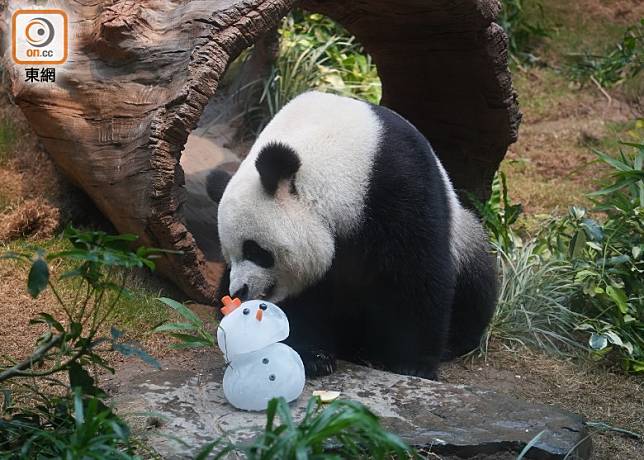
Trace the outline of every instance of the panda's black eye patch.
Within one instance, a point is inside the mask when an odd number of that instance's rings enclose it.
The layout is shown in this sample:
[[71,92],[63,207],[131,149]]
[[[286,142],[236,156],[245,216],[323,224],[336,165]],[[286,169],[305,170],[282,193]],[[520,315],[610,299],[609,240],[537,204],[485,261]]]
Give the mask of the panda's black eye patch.
[[242,255],[244,259],[254,263],[259,266],[263,268],[269,268],[273,267],[274,263],[274,259],[271,253],[260,246],[255,241],[251,240],[246,240],[243,244],[242,251]]

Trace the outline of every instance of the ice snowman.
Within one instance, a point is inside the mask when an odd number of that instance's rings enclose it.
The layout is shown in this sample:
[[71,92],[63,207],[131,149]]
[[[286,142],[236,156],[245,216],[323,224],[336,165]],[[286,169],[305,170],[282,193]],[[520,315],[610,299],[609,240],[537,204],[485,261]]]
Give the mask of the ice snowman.
[[239,409],[259,411],[266,409],[268,403],[272,398],[283,397],[289,402],[297,399],[304,389],[305,373],[301,358],[292,348],[280,342],[289,336],[289,324],[285,313],[277,306],[269,302],[261,300],[253,300],[242,303],[237,299],[233,300],[225,296],[222,311],[225,315],[217,330],[217,342],[228,364],[223,379],[224,394],[229,403]]

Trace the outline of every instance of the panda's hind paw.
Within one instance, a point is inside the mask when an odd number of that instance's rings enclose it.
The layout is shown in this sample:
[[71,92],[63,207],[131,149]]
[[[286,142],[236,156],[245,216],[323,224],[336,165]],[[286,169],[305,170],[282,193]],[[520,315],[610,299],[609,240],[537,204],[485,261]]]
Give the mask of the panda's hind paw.
[[308,378],[320,377],[332,374],[337,369],[337,364],[335,356],[328,352],[321,350],[308,350],[304,351],[298,351],[304,364],[306,376]]

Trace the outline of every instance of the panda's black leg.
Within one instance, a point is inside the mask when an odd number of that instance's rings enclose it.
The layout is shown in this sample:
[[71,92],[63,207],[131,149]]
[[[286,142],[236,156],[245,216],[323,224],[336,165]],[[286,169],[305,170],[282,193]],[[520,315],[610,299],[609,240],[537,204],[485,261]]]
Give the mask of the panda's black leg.
[[446,345],[449,320],[449,306],[441,303],[439,308],[426,306],[422,312],[404,310],[396,312],[396,323],[392,322],[390,318],[377,326],[378,334],[381,338],[379,349],[385,369],[398,374],[415,376],[433,380],[437,380],[441,356]]
[[336,369],[336,349],[334,336],[328,320],[317,305],[315,301],[307,299],[298,299],[296,305],[293,301],[283,302],[281,306],[289,318],[290,326],[290,334],[285,343],[294,349],[301,357],[304,365],[307,378],[321,377],[333,373]]
[[477,348],[480,344],[481,338],[494,313],[497,300],[497,283],[496,262],[493,257],[482,249],[477,256],[472,258],[466,269],[462,270],[458,278],[451,316],[447,349],[443,357],[444,361],[450,360],[468,353]]
[[334,373],[337,367],[336,355],[333,348],[330,344],[319,341],[303,340],[297,337],[289,338],[284,342],[299,354],[303,362],[307,378],[321,377]]
[[397,374],[420,377],[431,380],[438,380],[438,376],[439,362],[432,358],[422,363],[418,361],[408,362],[401,362],[394,365],[389,369],[392,372]]

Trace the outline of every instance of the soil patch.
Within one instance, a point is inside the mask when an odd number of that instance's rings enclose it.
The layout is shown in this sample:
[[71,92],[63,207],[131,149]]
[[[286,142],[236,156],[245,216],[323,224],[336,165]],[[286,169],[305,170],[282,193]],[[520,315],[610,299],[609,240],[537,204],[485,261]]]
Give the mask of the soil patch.
[[[523,204],[525,214],[529,216],[552,213],[561,214],[571,205],[591,206],[586,194],[596,189],[608,170],[597,162],[592,151],[593,147],[617,154],[616,140],[635,141],[632,136],[644,133],[630,128],[629,123],[642,115],[637,110],[616,98],[609,103],[599,91],[590,87],[574,89],[559,75],[550,69],[533,68],[525,71],[516,71],[515,76],[524,115],[518,142],[510,147],[502,167],[508,178],[508,188],[512,200]],[[609,146],[601,145],[609,140],[613,144]]]

